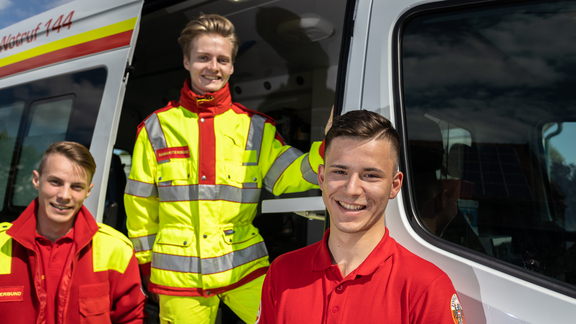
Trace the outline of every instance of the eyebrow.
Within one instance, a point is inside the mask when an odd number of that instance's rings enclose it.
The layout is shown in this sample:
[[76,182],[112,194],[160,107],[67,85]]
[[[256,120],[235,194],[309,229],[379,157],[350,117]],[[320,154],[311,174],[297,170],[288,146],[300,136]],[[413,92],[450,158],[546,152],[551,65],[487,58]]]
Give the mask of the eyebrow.
[[[52,175],[49,175],[45,178],[48,180],[57,180],[63,182],[65,182],[62,179],[56,176]],[[72,185],[79,185],[86,186],[86,183],[84,182],[73,182]]]
[[[362,170],[366,172],[374,172],[385,173],[384,171],[378,168],[363,168]],[[332,164],[328,167],[335,168],[337,168],[346,170],[350,168],[349,167],[345,165],[337,164]]]

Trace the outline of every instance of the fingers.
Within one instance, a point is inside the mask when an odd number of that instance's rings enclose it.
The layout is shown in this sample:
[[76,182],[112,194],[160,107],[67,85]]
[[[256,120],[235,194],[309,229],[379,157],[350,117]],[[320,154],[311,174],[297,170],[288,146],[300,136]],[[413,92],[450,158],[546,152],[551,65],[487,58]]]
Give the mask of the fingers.
[[330,129],[332,125],[334,109],[334,104],[331,109],[331,111],[330,116],[325,128],[325,135],[327,134]]

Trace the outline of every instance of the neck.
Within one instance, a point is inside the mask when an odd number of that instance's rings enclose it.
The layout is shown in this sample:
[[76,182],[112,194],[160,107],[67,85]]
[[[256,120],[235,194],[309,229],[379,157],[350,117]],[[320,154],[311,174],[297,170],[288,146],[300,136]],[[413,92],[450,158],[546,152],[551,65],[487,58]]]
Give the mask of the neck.
[[330,235],[328,239],[328,246],[332,259],[333,264],[337,264],[344,278],[359,267],[379,243],[385,234],[386,227],[382,224],[381,227],[374,226],[367,231],[356,233],[347,233],[339,231],[336,227],[331,228]]
[[74,224],[74,219],[70,222],[62,224],[58,223],[48,223],[44,221],[44,218],[38,217],[37,222],[36,230],[38,234],[43,236],[49,240],[53,243],[70,232]]

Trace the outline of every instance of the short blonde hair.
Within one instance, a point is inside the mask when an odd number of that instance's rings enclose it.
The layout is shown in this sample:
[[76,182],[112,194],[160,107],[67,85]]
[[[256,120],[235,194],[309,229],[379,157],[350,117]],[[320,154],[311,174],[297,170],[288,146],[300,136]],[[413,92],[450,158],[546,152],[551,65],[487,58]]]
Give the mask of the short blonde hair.
[[234,25],[225,17],[215,14],[208,14],[210,15],[201,14],[196,20],[190,21],[182,31],[178,41],[183,51],[184,56],[188,58],[192,45],[192,41],[200,35],[209,34],[213,34],[221,36],[229,40],[232,47],[231,59],[233,64],[239,48],[239,39],[235,32]]
[[52,143],[45,152],[39,165],[38,172],[41,175],[46,163],[48,157],[53,154],[60,154],[74,162],[85,171],[88,177],[89,183],[91,183],[96,168],[96,164],[91,154],[87,148],[81,144],[75,142],[65,141]]

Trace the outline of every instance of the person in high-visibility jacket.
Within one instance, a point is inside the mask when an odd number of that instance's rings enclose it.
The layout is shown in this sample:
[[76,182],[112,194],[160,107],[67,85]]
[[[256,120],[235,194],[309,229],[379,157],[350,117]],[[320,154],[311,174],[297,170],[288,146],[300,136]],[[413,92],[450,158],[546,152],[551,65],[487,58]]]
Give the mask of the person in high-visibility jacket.
[[91,182],[96,166],[93,158],[87,148],[78,143],[65,141],[51,144],[43,156],[38,169],[33,172],[32,183],[38,191],[38,196],[13,223],[0,223],[0,323],[42,323],[46,324],[79,323],[111,323],[144,324],[146,316],[144,309],[146,300],[142,289],[138,265],[131,242],[123,234],[104,224],[98,224],[83,203],[90,193],[92,186]]
[[128,234],[134,245],[145,285],[152,294],[159,294],[160,323],[214,323],[219,301],[224,301],[244,322],[253,323],[257,313],[263,279],[269,265],[268,255],[263,239],[252,222],[256,214],[261,190],[265,188],[275,194],[303,191],[317,187],[318,166],[323,163],[323,146],[321,142],[314,142],[309,153],[305,154],[285,144],[276,129],[272,118],[232,102],[228,84],[238,46],[238,40],[231,22],[219,15],[204,15],[186,25],[179,39],[184,55],[184,66],[190,74],[181,91],[180,99],[153,113],[140,124],[133,154],[132,166],[125,194]]

